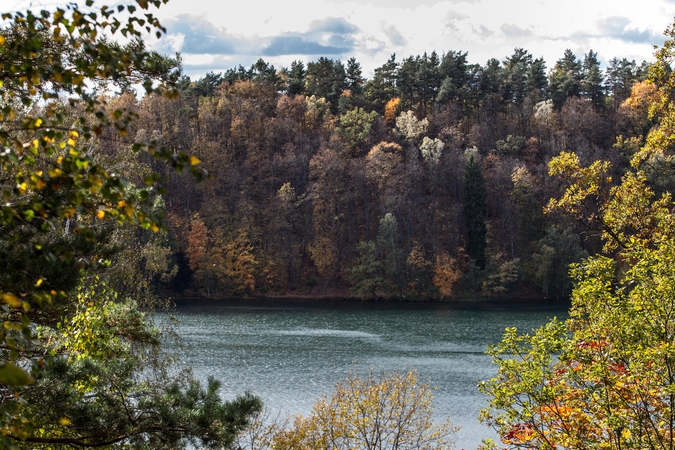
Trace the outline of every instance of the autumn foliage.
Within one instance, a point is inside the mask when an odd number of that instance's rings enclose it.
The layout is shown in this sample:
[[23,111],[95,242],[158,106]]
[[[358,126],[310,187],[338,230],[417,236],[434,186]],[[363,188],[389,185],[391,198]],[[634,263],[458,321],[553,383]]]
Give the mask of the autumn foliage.
[[[655,155],[670,155],[675,134],[672,95],[675,85],[675,75],[664,67],[673,57],[673,41],[669,40],[658,53],[650,82],[636,87],[626,105],[632,109],[641,101],[647,102],[656,125],[648,135],[644,146],[635,152],[619,183],[612,186],[609,174],[611,164],[604,160],[583,166],[575,154],[562,153],[550,162],[550,172],[565,184],[565,194],[549,203],[549,209],[572,215],[600,233],[605,243],[604,253],[591,256],[571,267],[570,275],[575,282],[569,319],[563,322],[554,319],[544,326],[527,334],[519,334],[512,328],[506,330],[502,342],[488,349],[500,371],[496,377],[480,384],[480,389],[490,396],[490,406],[482,412],[481,419],[497,430],[503,443],[515,448],[540,449],[568,448],[573,449],[599,448],[618,449],[672,448],[675,437],[675,321],[673,314],[675,303],[675,208],[670,190],[656,193],[647,175]],[[672,39],[675,35],[672,27],[667,34]]]
[[291,450],[313,450],[317,449],[344,450],[358,449],[369,450],[385,449],[394,450],[416,449],[421,450],[442,450],[454,448],[453,438],[458,430],[450,421],[437,425],[432,420],[432,391],[428,384],[421,383],[416,372],[396,373],[378,376],[373,374],[362,376],[351,375],[345,380],[337,384],[332,395],[324,397],[315,402],[310,417],[296,416],[291,420],[278,417],[270,422],[269,414],[260,416],[240,439],[238,443],[243,450],[264,450],[281,448]]

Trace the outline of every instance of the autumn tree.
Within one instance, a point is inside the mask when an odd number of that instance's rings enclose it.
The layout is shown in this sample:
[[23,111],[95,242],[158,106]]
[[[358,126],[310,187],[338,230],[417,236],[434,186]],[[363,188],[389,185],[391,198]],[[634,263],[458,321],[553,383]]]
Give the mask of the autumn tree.
[[[349,376],[346,380],[337,384],[333,395],[323,397],[316,402],[309,417],[296,416],[288,429],[279,427],[271,440],[273,447],[297,450],[324,449],[340,450],[355,449],[383,449],[400,450],[413,448],[421,450],[438,450],[454,448],[453,437],[458,430],[449,420],[439,425],[434,423],[432,417],[432,391],[428,384],[422,383],[415,372],[402,373],[397,372],[387,375]],[[250,450],[259,450],[254,446]]]
[[[573,266],[570,273],[575,282],[569,319],[564,322],[554,320],[529,334],[518,334],[514,328],[507,329],[502,342],[488,350],[499,367],[499,376],[481,384],[481,390],[491,396],[490,407],[482,411],[482,420],[496,428],[505,444],[520,448],[672,448],[675,425],[672,419],[675,409],[673,366],[673,336],[675,325],[671,314],[675,297],[673,265],[675,242],[675,218],[671,192],[657,196],[647,183],[644,171],[646,163],[655,152],[670,152],[674,134],[672,95],[675,78],[668,65],[672,59],[675,30],[670,26],[665,45],[656,52],[657,62],[650,72],[660,94],[650,106],[659,125],[651,131],[645,145],[632,157],[631,166],[616,186],[608,186],[608,164],[597,162],[584,168],[574,155],[562,154],[550,162],[550,173],[566,180],[566,191],[560,198],[551,200],[550,207],[580,216],[597,225],[605,243],[604,254],[592,256]],[[600,205],[597,212],[587,206],[593,203]]]
[[433,283],[438,289],[441,296],[448,298],[453,296],[455,294],[456,286],[462,277],[462,273],[459,269],[459,265],[456,259],[451,257],[446,253],[441,253],[435,256],[437,257],[433,266]]
[[[140,0],[134,4],[110,7],[89,1],[37,12],[5,13],[0,34],[0,137],[4,151],[0,157],[3,203],[0,224],[2,321],[0,362],[0,445],[5,448],[106,447],[185,447],[187,443],[212,448],[228,445],[260,406],[260,400],[248,394],[224,403],[218,395],[219,382],[210,379],[206,387],[180,370],[170,375],[169,358],[159,347],[159,334],[144,298],[132,298],[122,282],[109,284],[107,268],[125,245],[136,227],[159,233],[163,223],[157,195],[163,191],[157,171],[120,170],[110,159],[121,144],[149,161],[165,160],[176,169],[187,169],[201,177],[197,158],[164,146],[152,136],[135,142],[131,137],[137,117],[133,95],[119,95],[117,104],[96,89],[125,92],[135,84],[149,96],[175,97],[180,73],[179,61],[146,50],[143,29],[161,36],[164,30],[149,9],[165,2]],[[113,41],[121,36],[130,40],[125,45]],[[121,152],[127,162],[138,162]]]
[[384,110],[384,121],[391,125],[395,123],[396,118],[398,115],[398,110],[400,103],[400,98],[396,97],[389,100],[386,104]]

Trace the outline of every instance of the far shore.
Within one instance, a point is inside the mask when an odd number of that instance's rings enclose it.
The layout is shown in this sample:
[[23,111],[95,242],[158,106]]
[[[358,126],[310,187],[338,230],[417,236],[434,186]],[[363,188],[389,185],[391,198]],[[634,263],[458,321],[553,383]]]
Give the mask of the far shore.
[[502,310],[567,310],[570,306],[570,301],[566,299],[547,299],[539,297],[460,297],[449,299],[429,299],[421,300],[402,298],[364,298],[342,296],[320,295],[261,295],[248,297],[213,295],[209,297],[192,293],[175,293],[169,296],[179,307],[197,303],[224,304],[231,304],[235,306],[242,306],[246,305],[255,306],[322,306],[339,305],[343,306],[370,305],[399,305],[420,306],[427,305],[444,309],[469,310],[489,310],[493,309]]

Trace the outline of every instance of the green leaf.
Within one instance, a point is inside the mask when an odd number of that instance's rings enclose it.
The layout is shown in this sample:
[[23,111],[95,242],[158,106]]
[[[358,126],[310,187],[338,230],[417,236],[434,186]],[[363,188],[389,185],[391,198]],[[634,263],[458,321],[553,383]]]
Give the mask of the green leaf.
[[32,384],[35,380],[23,370],[14,364],[10,362],[5,362],[0,368],[0,383],[11,386],[19,386]]

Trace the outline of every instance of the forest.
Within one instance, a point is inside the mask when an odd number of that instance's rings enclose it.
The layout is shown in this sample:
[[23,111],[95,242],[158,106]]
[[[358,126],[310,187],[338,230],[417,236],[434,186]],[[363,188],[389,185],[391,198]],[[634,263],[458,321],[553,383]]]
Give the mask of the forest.
[[[204,296],[295,296],[406,300],[500,298],[571,299],[568,320],[554,319],[528,334],[507,327],[501,342],[486,349],[497,367],[496,376],[477,385],[489,399],[478,420],[496,429],[502,444],[515,448],[626,449],[673,448],[675,433],[675,225],[672,160],[675,149],[675,24],[651,64],[612,59],[604,71],[591,49],[582,60],[569,50],[550,67],[519,47],[507,58],[474,66],[465,52],[411,56],[398,63],[394,55],[365,80],[358,62],[322,59],[277,70],[264,61],[193,81],[182,75],[180,59],[147,50],[142,38],[166,32],[151,10],[167,0],[140,0],[113,8],[88,1],[47,10],[3,13],[0,31],[0,178],[0,319],[0,448],[295,448],[354,448],[376,436],[396,448],[450,449],[457,429],[450,423],[433,424],[430,386],[413,371],[351,376],[314,404],[311,415],[267,426],[261,399],[248,392],[224,401],[215,378],[200,382],[190,370],[180,368],[166,344],[177,340],[175,324],[156,312],[171,310],[165,294]],[[485,439],[482,449],[497,449],[496,443]]]
[[[261,59],[247,69],[241,66],[222,73],[209,73],[195,81],[177,73],[175,83],[182,96],[175,100],[122,94],[115,99],[140,115],[133,134],[107,143],[110,152],[131,143],[133,138],[149,139],[197,157],[211,177],[203,181],[152,166],[165,177],[165,198],[174,281],[161,285],[176,295],[234,296],[357,297],[366,299],[423,300],[469,298],[521,298],[561,300],[569,297],[571,285],[567,275],[568,265],[600,250],[599,230],[591,224],[545,210],[549,199],[561,194],[561,183],[548,176],[548,161],[561,152],[575,151],[584,165],[599,159],[610,161],[617,181],[651,127],[647,106],[657,90],[647,80],[648,64],[614,58],[604,70],[592,49],[581,60],[570,50],[550,64],[517,47],[511,56],[487,61],[485,65],[469,64],[467,52],[455,51],[410,56],[398,62],[394,54],[367,80],[354,57],[345,62],[322,57],[306,65],[298,61],[278,70]],[[654,157],[648,177],[659,192],[671,187],[668,158]]]

